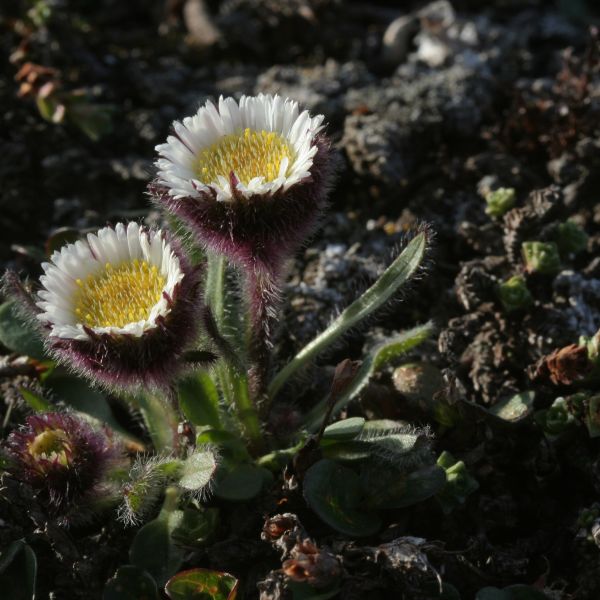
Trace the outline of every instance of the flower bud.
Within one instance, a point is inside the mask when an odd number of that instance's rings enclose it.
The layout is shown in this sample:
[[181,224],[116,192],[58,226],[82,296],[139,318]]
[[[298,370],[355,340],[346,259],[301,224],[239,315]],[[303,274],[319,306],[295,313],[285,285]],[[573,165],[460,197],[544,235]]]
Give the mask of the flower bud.
[[71,414],[53,412],[29,416],[21,429],[12,432],[8,437],[6,444],[11,465],[8,470],[13,477],[29,484],[35,491],[42,502],[56,512],[63,512],[70,504],[93,498],[98,491],[104,475],[110,465],[118,456],[118,447],[106,433],[93,429],[89,423]]

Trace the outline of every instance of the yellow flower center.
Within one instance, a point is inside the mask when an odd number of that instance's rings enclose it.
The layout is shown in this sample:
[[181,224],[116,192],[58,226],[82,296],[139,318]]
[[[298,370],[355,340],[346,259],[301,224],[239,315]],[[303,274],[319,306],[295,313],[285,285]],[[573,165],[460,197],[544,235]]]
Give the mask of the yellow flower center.
[[228,179],[232,171],[239,181],[246,186],[251,179],[263,176],[266,183],[272,181],[278,177],[281,163],[285,157],[289,160],[287,172],[292,164],[295,154],[294,150],[282,136],[275,132],[261,131],[255,131],[248,128],[238,133],[230,134],[223,137],[209,147],[201,150],[196,159],[196,173],[201,181],[208,184],[218,181],[218,176],[222,176]]
[[62,465],[67,466],[68,462],[68,457],[67,453],[70,449],[66,433],[60,429],[47,429],[35,437],[33,441],[29,444],[28,449],[29,453],[35,458],[40,458],[48,460],[56,460]]
[[81,322],[91,327],[123,327],[129,323],[148,319],[153,306],[160,301],[165,283],[165,279],[156,266],[151,266],[145,261],[140,262],[137,259],[130,263],[124,263],[117,266],[107,263],[104,270],[84,280],[78,279],[79,292],[75,305],[75,313]]

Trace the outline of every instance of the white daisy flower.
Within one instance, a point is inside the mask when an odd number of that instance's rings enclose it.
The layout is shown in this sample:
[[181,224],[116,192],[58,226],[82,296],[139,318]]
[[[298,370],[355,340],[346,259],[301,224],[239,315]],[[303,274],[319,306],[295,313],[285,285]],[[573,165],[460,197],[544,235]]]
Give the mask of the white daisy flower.
[[155,147],[160,157],[155,164],[158,168],[158,184],[164,186],[173,198],[198,198],[207,193],[215,192],[217,201],[233,201],[234,195],[246,198],[283,191],[310,177],[314,158],[318,150],[314,139],[322,129],[323,115],[311,117],[308,111],[300,112],[297,102],[277,96],[261,94],[255,97],[243,96],[238,103],[232,98],[219,98],[218,107],[209,101],[193,116],[173,123],[174,135],[169,136],[166,143]]
[[41,312],[36,317],[50,329],[50,336],[63,339],[88,340],[90,336],[86,330],[99,334],[125,334],[138,337],[157,327],[157,319],[169,313],[175,288],[185,276],[178,258],[160,231],[148,232],[134,222],[127,225],[120,223],[114,228],[107,227],[87,236],[87,240],[69,244],[53,254],[49,262],[42,265],[45,274],[39,279],[43,289],[39,291],[36,303]]

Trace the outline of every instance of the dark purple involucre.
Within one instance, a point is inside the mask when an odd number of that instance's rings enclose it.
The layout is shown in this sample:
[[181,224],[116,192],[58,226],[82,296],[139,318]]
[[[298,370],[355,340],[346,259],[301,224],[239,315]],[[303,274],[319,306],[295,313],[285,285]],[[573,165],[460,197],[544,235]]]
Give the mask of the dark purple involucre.
[[207,249],[226,256],[234,263],[256,271],[267,271],[273,275],[277,275],[285,263],[314,230],[323,211],[332,182],[335,168],[333,156],[328,138],[319,134],[315,140],[318,150],[314,157],[310,177],[295,184],[285,191],[280,190],[272,194],[256,195],[246,198],[239,194],[230,201],[217,201],[215,192],[201,194],[200,198],[192,197],[175,198],[168,193],[168,188],[156,183],[150,185],[149,190],[157,205],[178,217],[184,226],[190,230],[201,245]]
[[[134,392],[141,389],[169,390],[175,380],[187,370],[199,366],[199,362],[187,362],[185,352],[196,350],[203,307],[203,266],[192,266],[177,241],[169,236],[167,240],[178,259],[184,276],[167,299],[170,309],[166,315],[157,317],[155,327],[146,331],[140,336],[123,333],[101,333],[84,326],[89,339],[62,338],[50,335],[51,327],[37,324],[41,329],[47,351],[59,362],[77,373],[110,390],[125,390]],[[18,301],[22,312],[34,317],[39,310],[14,273],[8,273],[4,279],[6,291]],[[204,355],[207,363],[214,357],[207,351]]]
[[184,256],[173,248],[179,259],[185,278],[176,286],[170,302],[172,308],[165,317],[159,316],[156,321],[157,326],[138,337],[132,335],[99,333],[86,329],[90,340],[65,339],[49,336],[46,343],[49,350],[59,361],[90,379],[110,389],[125,389],[134,391],[141,388],[167,390],[175,379],[192,366],[184,361],[184,354],[189,350],[193,350],[199,334],[200,312],[203,305],[202,268],[190,266]]
[[38,498],[52,510],[58,512],[68,509],[70,505],[92,497],[99,491],[101,482],[108,468],[119,456],[119,446],[107,433],[93,429],[88,422],[71,414],[52,412],[29,416],[23,426],[9,435],[6,442],[6,448],[12,463],[8,470],[14,478],[30,485],[38,493]]

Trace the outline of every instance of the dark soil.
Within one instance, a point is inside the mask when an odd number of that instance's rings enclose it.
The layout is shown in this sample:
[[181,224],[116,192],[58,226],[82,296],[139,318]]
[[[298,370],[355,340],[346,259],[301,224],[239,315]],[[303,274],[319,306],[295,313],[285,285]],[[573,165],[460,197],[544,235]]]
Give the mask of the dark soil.
[[[314,541],[340,557],[348,576],[339,598],[437,598],[432,572],[402,567],[389,571],[366,559],[367,549],[405,535],[423,539],[430,564],[468,600],[485,586],[535,585],[551,598],[591,600],[600,597],[600,538],[594,525],[600,493],[600,442],[584,417],[564,435],[550,436],[532,415],[506,423],[487,411],[517,393],[534,392],[533,413],[549,408],[556,398],[582,392],[584,407],[598,389],[590,359],[551,354],[600,330],[600,69],[597,25],[600,17],[593,2],[441,1],[433,4],[328,0],[232,0],[207,2],[208,23],[193,14],[200,2],[169,0],[37,1],[4,0],[0,9],[1,53],[0,120],[0,261],[36,278],[40,251],[58,228],[88,229],[129,217],[155,223],[161,217],[148,209],[145,188],[153,173],[154,146],[164,140],[174,119],[193,113],[206,98],[267,92],[292,97],[315,113],[324,113],[343,164],[328,215],[318,233],[290,269],[284,325],[279,334],[280,358],[288,357],[328,323],[333,315],[370,284],[401,248],[407,232],[426,222],[436,234],[427,270],[402,299],[319,362],[301,400],[291,409],[282,397],[273,427],[294,426],[293,412],[311,407],[318,381],[329,381],[333,366],[344,358],[360,359],[364,344],[433,318],[439,335],[409,358],[433,364],[442,382],[433,399],[419,388],[408,392],[401,373],[384,372],[348,410],[348,414],[404,420],[433,426],[435,451],[447,450],[464,461],[480,488],[448,516],[432,500],[386,516],[389,527],[378,538],[350,544],[309,513],[299,493],[283,492],[279,481],[268,496],[248,506],[224,507],[217,539],[206,550],[189,556],[189,565],[222,569],[242,578],[246,598],[269,598],[285,598],[279,554],[259,538],[265,517],[294,511]],[[0,544],[27,535],[35,546],[40,568],[40,598],[100,598],[105,581],[125,562],[133,531],[115,522],[44,533],[18,511],[18,490],[12,489],[0,506]],[[20,90],[15,75],[27,61],[57,70],[42,80],[60,81],[60,94],[82,89],[98,139],[91,139],[73,119],[57,125],[42,119],[35,103],[36,89]],[[559,268],[549,274],[528,270],[521,253],[522,242],[560,240],[560,226],[570,219],[589,236],[582,249],[561,251]],[[498,297],[498,283],[522,274],[533,299],[529,305],[509,312]],[[499,188],[515,188],[515,206],[499,218],[486,214],[486,194]],[[7,376],[0,381],[6,407],[13,405],[19,380]],[[44,4],[52,11],[46,22],[38,25],[25,15],[30,7]],[[3,422],[7,431],[21,422],[26,409],[19,402]],[[453,413],[452,425],[439,418],[439,405]]]

